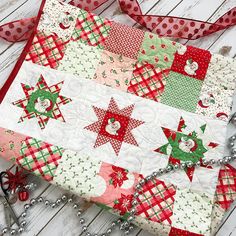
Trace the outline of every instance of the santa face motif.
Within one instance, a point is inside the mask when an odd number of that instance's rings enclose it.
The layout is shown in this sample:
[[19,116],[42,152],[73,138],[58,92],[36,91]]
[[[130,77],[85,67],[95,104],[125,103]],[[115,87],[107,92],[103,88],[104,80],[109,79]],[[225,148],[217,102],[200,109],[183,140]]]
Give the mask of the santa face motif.
[[70,27],[73,22],[73,17],[69,14],[71,13],[65,12],[63,13],[61,14],[63,15],[60,15],[58,20],[60,28],[62,28],[64,30],[69,29],[67,28],[71,28]]
[[199,66],[198,67],[198,63],[191,60],[187,60],[186,63],[185,68],[184,66],[184,70],[187,74],[192,75],[196,75],[196,72]]
[[53,105],[52,101],[51,101],[48,99],[46,99],[42,97],[38,97],[36,101],[35,102],[35,110],[41,113],[46,113],[52,109]]
[[117,131],[121,128],[120,122],[115,120],[114,118],[110,118],[108,121],[108,123],[105,128],[105,131],[110,134],[113,135],[118,135]]
[[179,44],[176,44],[177,49],[177,53],[180,55],[184,55],[187,50],[187,47],[183,45]]
[[206,95],[201,97],[201,99],[198,104],[199,104],[200,107],[204,108],[208,108],[211,104],[215,104],[215,100],[213,95],[212,94],[208,94]]
[[189,153],[191,153],[197,148],[195,147],[196,145],[193,139],[189,139],[187,140],[182,137],[179,143],[179,149],[180,149],[184,152]]
[[45,26],[50,26],[48,25],[52,24],[52,21],[48,13],[46,12],[44,12],[42,16],[42,24],[47,25]]

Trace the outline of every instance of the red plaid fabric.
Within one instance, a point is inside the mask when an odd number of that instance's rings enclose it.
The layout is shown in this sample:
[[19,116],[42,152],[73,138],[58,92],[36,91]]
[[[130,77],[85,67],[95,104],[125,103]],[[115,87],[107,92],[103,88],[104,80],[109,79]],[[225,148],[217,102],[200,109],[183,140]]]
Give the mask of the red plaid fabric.
[[172,222],[170,218],[173,214],[174,197],[176,193],[176,189],[173,185],[169,184],[167,185],[162,181],[161,181],[157,179],[150,181],[143,186],[143,189],[141,193],[140,191],[140,195],[137,199],[138,203],[136,210],[137,210],[137,215],[139,215],[155,222],[163,222],[170,225]]
[[144,98],[150,99],[155,101],[159,101],[160,97],[164,91],[166,82],[165,79],[169,72],[169,70],[162,71],[162,72],[157,68],[155,68],[152,64],[146,63],[137,63],[133,72],[133,76],[130,82],[130,84],[128,88],[128,92]]
[[80,14],[77,19],[75,29],[72,36],[72,40],[75,41],[79,40],[84,43],[84,42],[92,46],[97,46],[100,48],[104,48],[104,43],[109,33],[111,25],[111,23],[109,20],[101,18],[97,16],[92,13],[81,11]]
[[55,34],[47,35],[43,32],[38,31],[33,40],[32,44],[26,57],[26,61],[31,61],[34,63],[44,66],[48,66],[52,68],[57,68],[59,64],[59,61],[63,58],[68,41],[64,41]]
[[27,137],[24,141],[22,145],[20,153],[21,154],[20,156],[16,158],[16,163],[26,169],[43,178],[48,181],[50,181],[53,179],[56,169],[58,165],[58,160],[61,159],[62,155],[64,151],[63,149],[38,140],[30,137]]
[[142,42],[144,38],[144,31],[130,27],[128,26],[113,22],[111,28],[110,33],[107,38],[105,42],[105,49],[111,52],[125,56],[130,58],[137,59],[139,50],[141,46]]
[[225,165],[227,166],[223,166],[220,171],[219,174],[218,182],[216,190],[216,203],[218,203],[223,209],[227,210],[235,199],[236,199],[236,169],[234,168],[230,165]]
[[203,236],[205,235],[193,233],[188,231],[183,230],[173,227],[172,227],[170,232],[169,235],[170,236]]

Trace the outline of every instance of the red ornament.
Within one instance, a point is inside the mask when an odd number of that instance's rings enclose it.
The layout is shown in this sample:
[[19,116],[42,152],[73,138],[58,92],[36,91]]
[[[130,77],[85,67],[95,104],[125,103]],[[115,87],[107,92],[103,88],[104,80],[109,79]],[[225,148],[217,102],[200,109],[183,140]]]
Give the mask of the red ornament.
[[20,201],[27,201],[29,198],[29,192],[25,190],[22,190],[18,192],[18,197]]

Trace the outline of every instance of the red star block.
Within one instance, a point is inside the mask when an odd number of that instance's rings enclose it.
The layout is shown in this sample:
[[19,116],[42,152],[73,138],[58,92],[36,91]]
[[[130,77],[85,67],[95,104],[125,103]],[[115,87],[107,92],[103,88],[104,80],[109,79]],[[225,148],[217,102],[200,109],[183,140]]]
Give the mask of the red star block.
[[120,150],[123,142],[133,145],[138,146],[138,144],[135,139],[131,131],[139,126],[145,122],[140,121],[131,117],[134,108],[134,104],[131,105],[122,109],[119,108],[114,98],[111,98],[109,105],[107,110],[106,110],[93,106],[93,109],[98,119],[99,120],[90,125],[85,127],[85,129],[89,130],[98,134],[94,147],[95,148],[107,143],[110,142],[117,156],[118,156]]

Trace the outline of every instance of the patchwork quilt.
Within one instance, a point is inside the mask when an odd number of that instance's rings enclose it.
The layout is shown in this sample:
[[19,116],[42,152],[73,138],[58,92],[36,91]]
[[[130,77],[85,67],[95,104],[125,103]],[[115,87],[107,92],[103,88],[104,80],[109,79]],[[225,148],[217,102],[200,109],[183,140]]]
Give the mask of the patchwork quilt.
[[126,218],[131,206],[135,184],[146,176],[161,168],[190,161],[194,163],[200,161],[201,165],[197,168],[191,167],[162,176],[145,184],[139,197],[135,223],[153,234],[163,236],[208,236],[213,234],[224,214],[236,197],[236,169],[230,165],[219,167],[204,164],[203,160],[222,159],[225,145],[226,128],[231,109],[233,95],[236,83],[236,62],[231,59],[212,54],[208,51],[190,46],[186,46],[161,38],[154,34],[117,23],[56,0],[43,1],[38,20],[38,26],[9,79],[12,83],[0,106],[0,155],[5,158],[14,162],[44,179],[98,204]]

